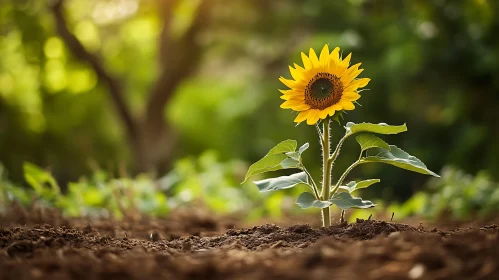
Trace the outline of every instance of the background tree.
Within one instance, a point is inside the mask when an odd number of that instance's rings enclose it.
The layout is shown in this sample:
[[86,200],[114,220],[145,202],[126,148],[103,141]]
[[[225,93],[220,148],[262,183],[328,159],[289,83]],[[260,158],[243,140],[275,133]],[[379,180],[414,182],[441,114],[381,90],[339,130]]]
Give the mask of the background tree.
[[180,1],[169,0],[159,1],[158,6],[162,23],[161,32],[159,38],[159,66],[157,79],[153,84],[142,115],[137,117],[132,114],[124,97],[127,92],[124,88],[120,79],[108,71],[97,54],[90,53],[70,30],[64,12],[64,0],[58,0],[50,7],[56,21],[57,31],[60,36],[74,55],[82,61],[91,65],[99,80],[107,86],[107,92],[123,125],[133,156],[135,168],[139,171],[148,171],[164,165],[168,162],[171,150],[174,146],[174,133],[170,125],[165,121],[164,114],[165,106],[171,99],[180,83],[194,71],[197,67],[201,53],[201,48],[198,41],[196,40],[203,28],[206,27],[210,8],[208,1],[194,1],[189,21],[185,30],[175,30],[173,25],[175,18],[174,11],[178,6]]

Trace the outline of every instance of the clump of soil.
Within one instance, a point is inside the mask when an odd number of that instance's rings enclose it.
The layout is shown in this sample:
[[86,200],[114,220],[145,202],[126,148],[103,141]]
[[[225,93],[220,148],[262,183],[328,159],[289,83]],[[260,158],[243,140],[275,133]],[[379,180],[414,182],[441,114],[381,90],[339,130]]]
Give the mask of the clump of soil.
[[287,228],[269,224],[248,228],[235,229],[233,224],[216,219],[194,218],[189,221],[187,215],[180,218],[171,217],[166,220],[143,220],[134,222],[67,220],[63,223],[55,221],[51,224],[34,225],[5,224],[0,229],[0,279],[105,279],[109,278],[128,279],[370,279],[499,279],[499,227],[495,225],[446,231],[428,230],[390,222],[358,220],[354,223],[336,224],[328,228],[313,228],[308,225],[295,225]]

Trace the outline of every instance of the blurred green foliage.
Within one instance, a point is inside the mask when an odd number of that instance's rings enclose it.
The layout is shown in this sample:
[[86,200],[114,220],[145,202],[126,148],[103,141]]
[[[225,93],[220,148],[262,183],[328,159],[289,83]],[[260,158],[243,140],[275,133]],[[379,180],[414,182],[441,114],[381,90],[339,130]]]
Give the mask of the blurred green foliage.
[[[24,177],[30,187],[27,189],[8,181],[4,167],[0,165],[0,213],[5,212],[12,203],[18,203],[25,207],[42,207],[59,208],[66,217],[112,217],[118,219],[126,218],[137,219],[144,215],[153,216],[166,216],[172,209],[198,207],[221,214],[238,214],[248,220],[270,217],[278,218],[284,215],[294,215],[303,214],[304,210],[297,207],[294,202],[298,194],[307,188],[300,188],[268,193],[260,193],[252,183],[239,184],[248,165],[240,161],[221,162],[215,151],[207,151],[198,158],[189,157],[179,160],[173,170],[163,177],[156,179],[142,174],[134,178],[125,177],[113,179],[109,173],[102,170],[95,170],[90,177],[82,177],[76,182],[67,183],[67,192],[61,193],[60,187],[50,173],[30,163],[24,163]],[[402,221],[408,217],[417,216],[433,221],[441,219],[459,221],[475,219],[492,219],[499,210],[499,183],[493,181],[485,171],[473,176],[453,167],[445,167],[441,173],[442,178],[434,178],[429,181],[422,191],[418,191],[404,203],[376,201],[377,207],[369,209],[356,209],[348,211],[349,221],[353,221],[357,218],[367,219],[372,213],[374,219],[390,219],[392,212],[396,221]],[[333,219],[338,219],[340,214],[335,208]],[[310,209],[304,213],[314,213]]]
[[[181,83],[165,110],[165,118],[176,131],[179,138],[170,161],[172,173],[184,179],[179,187],[152,201],[171,201],[171,197],[204,196],[211,208],[230,211],[262,205],[255,186],[238,186],[224,175],[231,167],[212,164],[204,150],[215,150],[221,163],[234,159],[252,162],[285,137],[311,143],[310,153],[320,154],[313,126],[293,127],[293,113],[279,109],[279,75],[287,76],[287,65],[299,61],[300,53],[311,46],[318,50],[325,42],[353,53],[352,62],[362,62],[365,70],[362,76],[373,78],[360,101],[363,106],[345,116],[347,121],[399,124],[408,122],[408,134],[394,137],[392,142],[409,150],[435,171],[448,163],[470,172],[499,170],[499,109],[499,78],[499,39],[496,35],[499,25],[499,2],[490,0],[432,0],[410,1],[358,0],[322,1],[318,0],[234,1],[210,0],[214,7],[212,20],[198,39],[202,46],[201,63],[196,71]],[[23,162],[29,161],[49,168],[61,186],[61,195],[86,200],[113,210],[112,191],[118,184],[110,176],[93,171],[89,163],[94,161],[112,171],[120,163],[132,165],[132,156],[122,127],[106,94],[107,89],[90,66],[77,60],[57,34],[53,18],[44,0],[6,0],[0,6],[0,158],[14,183],[1,183],[14,194],[24,177]],[[67,0],[67,14],[71,29],[87,49],[98,53],[108,70],[116,74],[127,89],[126,99],[134,114],[141,113],[148,91],[158,72],[157,62],[159,58],[158,41],[162,20],[157,8],[159,1],[119,0]],[[402,172],[392,172],[391,167],[370,165],[353,172],[353,178],[381,178],[383,186],[370,189],[368,194],[389,199],[406,199],[424,184],[425,177]],[[190,23],[198,1],[182,0],[175,12],[174,31],[180,34]],[[355,143],[347,143],[337,165],[342,171],[355,159],[349,151],[357,148]],[[154,188],[153,178],[140,176],[121,185],[144,185],[144,189]],[[244,203],[220,202],[232,192],[240,192],[248,195]],[[319,178],[321,164],[310,157],[303,158],[312,173]],[[105,198],[93,200],[93,192],[107,187]],[[77,183],[67,184],[83,175],[88,175]],[[332,137],[339,137],[338,128],[334,127]],[[498,172],[490,172],[494,180],[499,178]],[[86,211],[76,207],[70,214]],[[24,202],[29,195],[19,193]]]
[[442,179],[431,179],[428,183],[425,191],[416,192],[409,200],[402,204],[393,204],[388,209],[389,212],[395,212],[400,217],[405,217],[417,215],[425,217],[432,220],[444,219],[465,220],[469,220],[473,218],[488,219],[495,218],[498,210],[499,212],[499,183],[492,180],[490,175],[485,172],[481,172],[474,176],[467,174],[461,170],[451,167],[446,167],[441,173]]
[[63,193],[52,175],[48,172],[30,163],[25,163],[23,167],[25,179],[30,188],[23,188],[8,181],[4,168],[0,164],[0,212],[5,211],[13,203],[18,203],[26,207],[50,207],[60,209],[65,216],[72,217],[86,216],[91,217],[111,217],[119,219],[126,218],[136,219],[143,215],[156,216],[166,216],[171,209],[185,207],[201,207],[214,213],[233,214],[245,214],[246,219],[255,219],[263,217],[279,217],[283,215],[283,210],[287,213],[294,213],[294,204],[290,197],[280,194],[272,194],[262,195],[252,183],[241,184],[247,165],[240,161],[221,162],[215,151],[207,151],[198,158],[194,157],[189,157],[179,160],[172,171],[163,177],[156,179],[144,174],[131,178],[124,176],[120,178],[113,178],[110,173],[103,170],[97,169],[88,177],[82,177],[76,182],[69,182],[66,187],[67,191]]
[[25,179],[31,188],[21,188],[10,183],[4,177],[0,184],[0,202],[3,207],[7,207],[12,203],[16,202],[26,207],[50,207],[60,209],[65,216],[74,217],[85,216],[92,217],[137,218],[144,214],[157,216],[167,214],[170,210],[165,194],[159,191],[156,183],[147,176],[141,175],[132,179],[124,177],[119,179],[113,179],[105,172],[97,169],[89,178],[83,177],[76,182],[68,183],[66,192],[62,193],[60,187],[50,173],[30,163],[25,163],[23,167]]

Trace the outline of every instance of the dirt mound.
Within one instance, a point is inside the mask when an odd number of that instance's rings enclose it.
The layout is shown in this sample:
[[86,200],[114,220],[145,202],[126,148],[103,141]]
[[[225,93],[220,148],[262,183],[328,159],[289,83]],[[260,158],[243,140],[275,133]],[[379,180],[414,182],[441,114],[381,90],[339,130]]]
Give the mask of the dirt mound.
[[281,248],[286,247],[295,248],[304,248],[324,237],[331,237],[339,240],[343,239],[362,240],[370,239],[380,235],[387,234],[398,231],[416,231],[418,230],[406,225],[383,222],[358,220],[356,223],[350,224],[345,223],[334,225],[328,228],[313,229],[308,225],[298,225],[287,228],[281,228],[272,224],[268,224],[247,229],[234,229],[228,230],[225,234],[211,238],[206,238],[190,237],[172,241],[168,245],[174,248],[181,248],[188,242],[194,250],[219,248],[222,247],[230,249],[261,250],[269,248]]
[[[427,230],[394,223],[359,220],[351,224],[336,224],[329,228],[313,228],[307,225],[297,225],[285,228],[269,224],[247,229],[230,229],[219,235],[201,233],[189,236],[174,236],[164,228],[158,233],[158,224],[152,223],[151,230],[147,230],[147,222],[136,223],[99,222],[75,228],[64,226],[45,225],[0,227],[0,279],[75,279],[105,279],[109,278],[130,279],[156,279],[161,278],[182,279],[380,279],[494,279],[499,276],[499,227],[495,225],[481,228],[469,228],[450,231]],[[125,233],[116,235],[125,228]]]

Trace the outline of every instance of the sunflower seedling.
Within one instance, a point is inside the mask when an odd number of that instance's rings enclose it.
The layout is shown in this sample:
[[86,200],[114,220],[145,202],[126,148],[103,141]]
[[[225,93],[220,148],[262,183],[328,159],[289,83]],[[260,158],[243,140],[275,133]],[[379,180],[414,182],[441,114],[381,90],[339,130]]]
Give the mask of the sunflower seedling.
[[[425,166],[423,162],[394,145],[390,145],[374,134],[390,135],[407,131],[406,125],[395,125],[347,122],[344,127],[345,131],[335,148],[331,150],[331,123],[334,119],[339,122],[344,112],[355,108],[355,104],[360,97],[360,89],[368,85],[370,78],[356,78],[364,69],[359,69],[360,63],[350,66],[351,53],[343,60],[337,47],[331,52],[326,44],[318,56],[311,48],[308,56],[302,52],[303,67],[294,63],[294,68],[289,66],[292,80],[281,77],[280,81],[290,89],[281,90],[283,102],[281,108],[295,110],[298,114],[294,121],[298,123],[305,122],[316,127],[322,149],[322,181],[320,189],[302,162],[302,155],[309,147],[308,142],[298,148],[297,140],[285,140],[270,150],[262,159],[250,166],[245,178],[244,183],[252,176],[283,169],[297,169],[302,171],[291,175],[254,181],[261,192],[273,191],[298,187],[307,187],[309,191],[301,193],[295,203],[302,208],[322,208],[322,219],[324,228],[331,225],[330,208],[334,205],[341,209],[341,219],[345,211],[351,208],[370,208],[376,206],[373,202],[354,196],[353,192],[380,182],[378,178],[344,184],[345,179],[354,168],[364,163],[383,163],[423,174],[440,177]],[[343,144],[349,137],[354,135],[361,148],[358,159],[349,166],[335,183],[331,183],[331,172]]]

